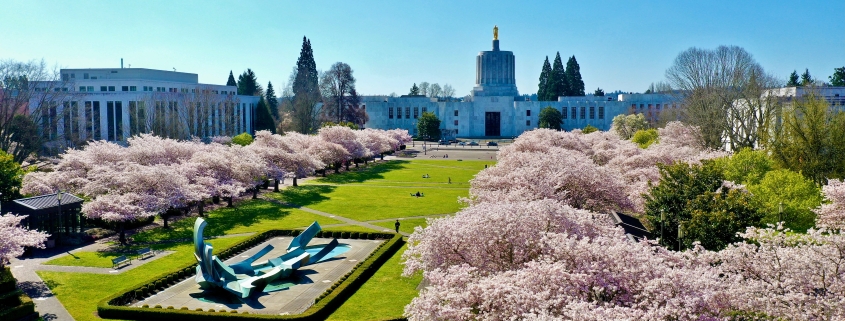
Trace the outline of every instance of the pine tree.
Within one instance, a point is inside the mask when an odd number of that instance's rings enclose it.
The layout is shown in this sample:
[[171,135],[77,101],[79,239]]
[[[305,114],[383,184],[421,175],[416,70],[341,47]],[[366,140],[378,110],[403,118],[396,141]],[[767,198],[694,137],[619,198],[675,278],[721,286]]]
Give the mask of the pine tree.
[[237,84],[233,75],[232,71],[230,69],[230,74],[229,74],[226,86],[237,86]]
[[549,90],[549,85],[551,73],[551,66],[549,62],[548,57],[546,56],[539,79],[538,90],[537,94],[538,96],[538,101],[549,101],[548,96],[550,95]]
[[257,78],[255,74],[251,69],[247,69],[244,73],[239,76],[237,81],[238,93],[239,95],[258,96],[263,96],[263,91],[262,87],[258,84]]
[[809,72],[808,69],[805,69],[805,71],[801,76],[801,85],[803,86],[807,86],[812,84],[813,82],[814,81]]
[[835,68],[834,71],[833,75],[829,76],[830,84],[833,86],[841,87],[845,86],[845,67],[838,67],[840,68]]
[[597,88],[594,92],[594,96],[605,96],[605,92],[600,88]]
[[557,96],[565,96],[569,91],[569,86],[566,75],[565,71],[559,52],[558,52],[554,60],[550,76],[550,91],[548,92],[550,100],[557,100]]
[[415,82],[410,90],[409,95],[419,95],[419,89]]
[[265,94],[269,111],[272,116],[274,120],[278,118],[278,100],[275,92],[271,82],[268,82],[267,90]]
[[800,86],[799,81],[798,83],[799,77],[796,71],[794,70],[790,75],[788,81],[786,85],[788,87],[795,87]]
[[569,91],[568,96],[585,96],[585,89],[583,81],[581,75],[580,71],[580,67],[577,62],[575,56],[571,56],[568,61],[566,67],[566,71],[567,81],[569,85]]

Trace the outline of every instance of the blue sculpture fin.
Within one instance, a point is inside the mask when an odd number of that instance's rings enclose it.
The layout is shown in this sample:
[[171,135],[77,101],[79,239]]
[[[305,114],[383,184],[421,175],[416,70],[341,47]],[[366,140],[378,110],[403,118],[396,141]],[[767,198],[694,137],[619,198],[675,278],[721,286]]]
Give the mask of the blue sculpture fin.
[[338,242],[337,239],[332,239],[326,246],[317,253],[311,257],[308,263],[309,264],[313,264],[318,262],[322,259],[334,249],[338,246]]

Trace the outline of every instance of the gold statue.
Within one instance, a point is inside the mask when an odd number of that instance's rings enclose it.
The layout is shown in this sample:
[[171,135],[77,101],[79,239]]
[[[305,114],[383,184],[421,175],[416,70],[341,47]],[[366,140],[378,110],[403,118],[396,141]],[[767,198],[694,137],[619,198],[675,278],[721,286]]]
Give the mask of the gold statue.
[[495,24],[494,26],[494,30],[493,28],[494,36],[494,40],[498,40],[498,28]]

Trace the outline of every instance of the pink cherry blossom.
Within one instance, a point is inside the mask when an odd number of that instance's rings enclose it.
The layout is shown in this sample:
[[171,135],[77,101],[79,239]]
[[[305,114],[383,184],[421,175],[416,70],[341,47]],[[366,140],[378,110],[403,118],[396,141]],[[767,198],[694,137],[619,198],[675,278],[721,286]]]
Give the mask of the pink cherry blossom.
[[25,215],[19,216],[8,213],[4,215],[0,215],[0,241],[0,269],[13,258],[20,256],[24,253],[24,247],[30,247],[43,248],[43,245],[49,235],[45,233],[26,229],[20,225],[21,221],[28,217]]

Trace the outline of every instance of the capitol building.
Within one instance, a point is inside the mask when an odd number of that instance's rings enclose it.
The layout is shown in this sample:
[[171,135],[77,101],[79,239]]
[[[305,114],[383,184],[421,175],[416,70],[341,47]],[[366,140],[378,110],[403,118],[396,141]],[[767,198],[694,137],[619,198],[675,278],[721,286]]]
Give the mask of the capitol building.
[[549,106],[560,111],[563,119],[562,128],[566,130],[579,129],[591,125],[601,130],[609,130],[614,117],[621,114],[642,113],[651,121],[657,121],[661,111],[682,108],[671,96],[663,94],[621,94],[614,96],[560,96],[557,101],[529,101],[519,94],[515,81],[515,56],[512,51],[501,51],[498,37],[494,34],[491,51],[480,51],[476,58],[476,82],[469,101],[453,101],[416,95],[407,95],[399,97],[375,96],[363,96],[361,102],[370,118],[364,127],[380,129],[406,128],[412,134],[416,134],[416,121],[423,112],[433,112],[441,121],[441,130],[443,137],[515,137],[526,131],[538,128],[539,114],[542,109]]

